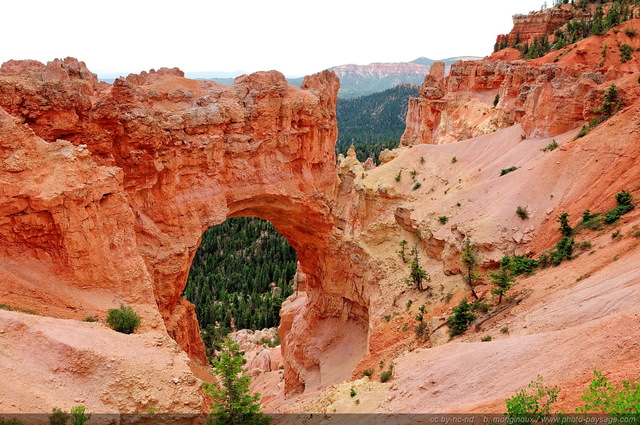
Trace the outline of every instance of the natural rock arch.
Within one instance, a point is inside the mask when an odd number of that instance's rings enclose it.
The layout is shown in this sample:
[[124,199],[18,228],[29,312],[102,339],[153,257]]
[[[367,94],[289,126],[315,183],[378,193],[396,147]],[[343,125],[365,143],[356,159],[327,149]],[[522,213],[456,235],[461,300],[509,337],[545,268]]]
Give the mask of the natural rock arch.
[[369,289],[364,286],[366,270],[352,265],[367,254],[351,246],[343,231],[346,216],[353,214],[350,202],[339,202],[339,186],[334,149],[337,132],[335,106],[339,80],[329,71],[306,78],[300,90],[288,85],[282,74],[274,71],[239,77],[232,86],[185,79],[177,69],[131,75],[110,85],[98,82],[82,63],[69,58],[48,63],[10,62],[1,68],[0,100],[4,127],[18,136],[3,141],[3,153],[21,159],[4,172],[17,188],[11,198],[24,200],[0,228],[7,241],[2,248],[4,255],[27,255],[49,264],[73,286],[105,288],[118,300],[139,305],[149,327],[164,327],[191,357],[206,361],[192,305],[180,297],[203,230],[234,216],[253,216],[269,220],[296,250],[302,271],[306,274],[307,293],[291,303],[283,313],[282,334],[287,392],[295,392],[347,378],[367,349]]

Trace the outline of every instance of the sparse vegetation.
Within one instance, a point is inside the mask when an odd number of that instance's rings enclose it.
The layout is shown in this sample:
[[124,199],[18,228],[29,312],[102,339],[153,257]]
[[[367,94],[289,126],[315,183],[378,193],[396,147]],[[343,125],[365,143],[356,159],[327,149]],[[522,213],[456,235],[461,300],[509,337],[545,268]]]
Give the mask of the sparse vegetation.
[[34,311],[29,309],[25,309],[18,307],[11,306],[6,304],[0,304],[0,309],[11,311],[22,312],[22,313],[31,314],[33,315],[38,314]]
[[352,398],[356,396],[357,394],[354,388],[351,388],[350,391],[350,397]]
[[475,312],[479,312],[485,315],[488,311],[489,313],[490,308],[489,304],[480,300],[477,300],[471,303],[471,310]]
[[624,190],[615,195],[618,205],[613,209],[607,212],[604,217],[604,221],[608,224],[614,223],[623,215],[635,208],[633,202],[632,195],[628,191]]
[[428,326],[426,322],[422,321],[421,321],[415,326],[414,331],[416,335],[419,339],[425,339],[425,338],[428,334]]
[[552,151],[559,147],[559,144],[553,138],[553,141],[543,148],[542,147],[541,151],[544,152]]
[[471,311],[471,306],[466,297],[460,301],[459,305],[453,308],[453,315],[447,319],[447,324],[450,329],[450,336],[453,337],[457,335],[462,334],[468,327],[471,322],[477,318]]
[[496,94],[493,101],[493,107],[495,108],[498,104],[500,99],[500,95],[498,94]]
[[402,170],[399,170],[395,177],[395,181],[398,182],[402,179],[401,178]]
[[66,425],[70,419],[70,415],[66,412],[61,409],[54,407],[51,414],[48,417],[50,425]]
[[516,214],[523,220],[528,218],[529,216],[528,211],[526,207],[518,206],[516,210]]
[[420,182],[416,182],[413,187],[413,190],[416,190],[421,187],[421,183]]
[[506,400],[507,411],[507,415],[512,418],[529,418],[530,421],[541,421],[546,416],[551,415],[551,407],[557,400],[560,389],[559,387],[548,387],[544,385],[542,376],[538,376],[536,380],[532,381],[528,386],[528,389],[522,389],[512,397]]
[[509,329],[508,326],[505,326],[500,329],[500,332],[504,334],[508,334],[509,333]]
[[594,378],[590,384],[589,389],[584,392],[581,398],[586,403],[577,409],[577,413],[587,413],[591,412],[604,413],[617,418],[633,415],[637,418],[640,413],[640,379],[634,381],[623,381],[621,387],[613,385],[600,371],[594,371]]
[[520,167],[513,166],[505,169],[502,169],[500,175],[501,176],[505,175],[518,169]]
[[613,82],[610,87],[605,92],[602,106],[594,112],[599,115],[592,117],[588,124],[583,125],[583,126],[574,140],[575,140],[584,136],[594,128],[618,112],[622,107],[622,105],[616,85]]
[[392,377],[393,369],[393,365],[389,365],[389,369],[381,373],[380,377],[380,381],[381,383],[385,383],[389,381]]
[[456,163],[458,161],[456,156],[453,156],[451,159],[451,163]]
[[488,335],[486,336],[481,338],[481,342],[487,342],[492,341],[492,336]]
[[449,218],[446,216],[439,216],[438,219],[441,224],[446,224],[448,222]]
[[140,318],[131,307],[126,307],[122,304],[119,309],[108,309],[106,321],[111,328],[118,332],[126,334],[133,334],[140,324]]
[[501,261],[500,267],[505,269],[509,271],[513,276],[518,276],[524,274],[531,274],[535,269],[538,265],[538,261],[519,255],[511,257],[505,254]]
[[24,422],[21,421],[15,418],[9,419],[0,417],[0,425],[24,425]]
[[363,374],[363,376],[371,377],[372,376],[374,371],[372,370],[374,369],[365,369],[362,374]]
[[631,38],[635,37],[637,34],[637,29],[632,27],[625,29],[625,35],[626,35]]
[[630,45],[626,44],[622,44],[621,46],[620,44],[620,62],[624,63],[629,62],[632,58],[632,54],[634,50]]
[[85,407],[81,405],[72,408],[70,412],[71,415],[72,425],[82,425],[89,421],[92,415],[91,413],[87,413]]
[[[585,404],[575,409],[577,414],[605,414],[612,418],[628,418],[632,420],[637,419],[640,412],[640,379],[633,381],[623,381],[620,386],[612,384],[601,372],[596,370],[588,390],[585,390],[581,398]],[[517,423],[548,422],[552,413],[552,407],[558,398],[561,388],[557,386],[549,387],[543,384],[543,378],[539,376],[529,384],[528,388],[519,390],[514,396],[506,400],[507,414],[510,418],[520,418]]]

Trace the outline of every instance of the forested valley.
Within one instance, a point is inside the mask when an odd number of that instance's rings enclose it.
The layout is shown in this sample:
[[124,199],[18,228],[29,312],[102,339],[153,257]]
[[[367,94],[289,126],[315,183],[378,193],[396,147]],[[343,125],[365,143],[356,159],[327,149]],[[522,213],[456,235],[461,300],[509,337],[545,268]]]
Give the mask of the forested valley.
[[296,252],[268,221],[256,218],[244,217],[229,218],[224,222],[205,231],[193,261],[183,296],[195,305],[197,317],[209,356],[217,348],[227,334],[234,329],[260,329],[279,326],[279,311],[284,300],[293,293],[292,280],[296,270],[297,259]]

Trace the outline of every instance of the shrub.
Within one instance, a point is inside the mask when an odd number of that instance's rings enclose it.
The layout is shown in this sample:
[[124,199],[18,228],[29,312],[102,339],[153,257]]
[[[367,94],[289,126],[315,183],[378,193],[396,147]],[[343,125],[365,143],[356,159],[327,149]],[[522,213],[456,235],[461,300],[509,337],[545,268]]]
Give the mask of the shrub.
[[97,322],[98,320],[96,316],[87,316],[89,317],[84,317],[86,318],[82,320],[85,322]]
[[538,261],[519,255],[512,257],[505,255],[501,261],[501,267],[506,269],[514,276],[518,276],[524,274],[531,274],[535,269],[538,265]]
[[552,151],[559,147],[559,144],[553,139],[554,140],[545,147],[540,150],[543,152],[545,152]]
[[584,137],[589,131],[590,129],[587,125],[583,125],[574,140]]
[[371,377],[373,373],[373,369],[365,369],[362,374],[363,374],[363,376]]
[[423,339],[427,336],[428,332],[428,326],[426,322],[420,321],[413,330],[418,338]]
[[556,266],[560,264],[564,259],[571,259],[573,251],[574,243],[574,239],[566,236],[561,238],[554,248],[554,249],[550,254],[550,260],[551,265]]
[[501,176],[505,175],[518,169],[518,167],[514,166],[504,169],[502,169],[500,175]]
[[604,217],[604,221],[608,224],[614,223],[623,215],[635,208],[635,206],[633,203],[632,196],[627,190],[620,192],[615,196],[618,204],[615,208],[607,212]]
[[627,28],[626,30],[625,28],[625,33],[628,37],[632,38],[636,36],[637,35],[637,31],[636,28]]
[[106,318],[107,323],[110,327],[118,332],[129,334],[133,333],[140,326],[140,317],[134,312],[132,308],[121,305],[119,309],[112,309],[108,310],[107,319]]
[[459,305],[453,308],[453,315],[447,319],[447,323],[450,329],[450,334],[452,337],[463,333],[468,327],[471,322],[477,318],[471,311],[471,306],[466,297],[460,301]]
[[490,310],[490,306],[487,303],[477,300],[471,304],[471,310],[474,311],[478,311],[484,314],[485,314]]
[[622,388],[615,386],[599,371],[594,371],[594,378],[590,384],[589,390],[585,391],[581,398],[586,404],[577,409],[577,413],[601,412],[616,417],[637,416],[640,412],[640,378],[636,382],[630,381],[626,381],[622,382]]
[[631,54],[635,50],[630,45],[626,44],[622,44],[620,47],[620,62],[624,63],[629,62],[632,58]]
[[390,365],[388,370],[381,373],[380,377],[380,381],[381,383],[385,383],[389,381],[391,379],[392,375],[393,365]]
[[[457,157],[455,156],[454,155],[451,159],[451,163],[456,163],[457,161]],[[639,77],[639,81],[640,83],[640,79]]]
[[0,425],[23,425],[24,423],[14,418],[10,419],[7,419],[0,417]]
[[92,413],[86,413],[86,408],[81,405],[72,408],[70,412],[72,419],[72,425],[83,425],[90,420]]
[[489,336],[482,337],[481,340],[483,342],[487,342],[492,341],[492,336],[488,335]]
[[416,190],[421,187],[421,183],[420,182],[416,182],[413,187],[413,190]]
[[578,226],[581,228],[586,228],[594,230],[601,228],[604,223],[604,218],[601,213],[597,213],[591,214],[590,210],[588,209],[583,212],[582,219]]
[[66,425],[69,419],[70,419],[70,415],[62,410],[54,407],[51,414],[48,417],[49,423],[52,425]]
[[536,380],[531,382],[527,387],[532,391],[530,392],[525,389],[521,389],[512,397],[506,400],[507,411],[508,417],[515,417],[528,418],[530,421],[522,421],[522,423],[529,423],[535,420],[540,421],[547,415],[551,414],[551,405],[556,402],[560,389],[559,387],[550,388],[544,385],[542,376],[538,376]]
[[523,220],[528,218],[528,211],[526,207],[524,207],[518,206],[516,210],[516,214]]
[[395,179],[398,183],[401,179],[402,170],[401,170],[396,174]]
[[448,221],[448,217],[446,216],[439,216],[438,219],[441,224],[446,224]]
[[493,101],[493,107],[495,108],[499,102],[500,98],[500,95],[498,94],[496,94]]
[[350,397],[352,397],[352,398],[356,396],[357,394],[354,388],[351,388],[350,391]]

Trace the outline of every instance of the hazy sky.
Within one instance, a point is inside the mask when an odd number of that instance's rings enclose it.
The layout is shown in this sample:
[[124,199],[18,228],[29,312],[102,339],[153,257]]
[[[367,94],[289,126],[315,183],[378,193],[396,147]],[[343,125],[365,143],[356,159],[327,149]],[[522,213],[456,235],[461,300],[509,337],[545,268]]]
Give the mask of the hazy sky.
[[43,62],[72,55],[86,62],[90,70],[99,74],[114,72],[138,72],[164,66],[178,67],[184,71],[252,71],[276,69],[290,76],[310,74],[340,64],[410,61],[422,56],[434,59],[465,55],[484,56],[490,54],[497,34],[508,32],[512,26],[511,15],[540,9],[544,0],[395,0],[391,1],[327,0],[318,1],[290,0],[205,1],[201,0],[112,0],[99,2],[87,0],[10,0],[2,3],[3,22],[0,28],[3,42],[0,51],[0,62],[12,59],[35,59]]

